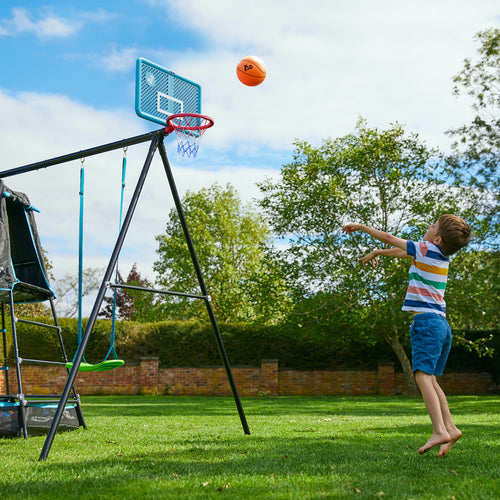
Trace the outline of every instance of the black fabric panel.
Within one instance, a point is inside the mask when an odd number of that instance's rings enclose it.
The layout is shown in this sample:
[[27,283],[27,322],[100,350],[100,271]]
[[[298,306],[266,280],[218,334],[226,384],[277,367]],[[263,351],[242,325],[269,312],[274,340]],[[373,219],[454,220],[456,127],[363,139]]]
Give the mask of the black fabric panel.
[[[14,289],[15,302],[31,302],[45,300],[53,296],[48,280],[43,257],[42,250],[34,216],[29,199],[24,193],[16,192],[9,189],[0,181],[1,196],[0,201],[0,290],[0,300],[6,303],[7,291]],[[4,192],[10,196],[5,197]]]
[[0,179],[0,289],[11,289],[12,285],[16,282],[16,279],[11,264],[10,244],[9,227],[9,223],[6,202],[4,195],[6,188],[3,182]]
[[[32,285],[21,282],[18,283],[14,284],[12,290],[14,303],[28,303],[45,301],[54,296],[53,291],[43,288],[36,287]],[[0,290],[0,303],[4,303],[8,304],[10,300],[9,298],[10,290]]]

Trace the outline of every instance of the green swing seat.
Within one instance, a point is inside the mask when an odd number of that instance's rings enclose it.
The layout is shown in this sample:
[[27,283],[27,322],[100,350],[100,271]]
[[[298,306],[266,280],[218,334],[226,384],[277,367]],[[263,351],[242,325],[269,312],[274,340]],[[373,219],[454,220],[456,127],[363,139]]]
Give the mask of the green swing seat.
[[[92,364],[84,362],[80,363],[79,370],[83,372],[102,371],[112,370],[121,366],[124,364],[124,361],[119,359],[113,359],[111,360],[105,360],[101,362],[96,364]],[[66,363],[66,368],[71,369],[73,368],[73,362],[68,362],[70,363]]]
[[[84,184],[84,159],[82,159],[80,171],[80,193],[79,236],[79,255],[78,292],[78,344],[79,346],[82,338],[82,292],[81,292],[83,273],[83,256],[82,252],[83,238],[83,218]],[[113,306],[113,310],[111,334],[110,342],[111,346],[103,362],[95,364],[87,363],[84,357],[78,368],[78,371],[85,372],[100,372],[114,369],[123,366],[125,361],[118,359],[112,359],[108,360],[107,357],[112,353],[116,358],[117,356],[114,345],[115,337],[115,323],[116,289],[115,292],[115,300]],[[120,230],[121,228],[121,223],[123,203],[123,198],[125,183],[126,161],[125,151],[122,163],[122,179],[121,192],[120,215]],[[74,364],[72,361],[65,364],[67,369],[71,370]],[[118,278],[118,267],[115,272]]]

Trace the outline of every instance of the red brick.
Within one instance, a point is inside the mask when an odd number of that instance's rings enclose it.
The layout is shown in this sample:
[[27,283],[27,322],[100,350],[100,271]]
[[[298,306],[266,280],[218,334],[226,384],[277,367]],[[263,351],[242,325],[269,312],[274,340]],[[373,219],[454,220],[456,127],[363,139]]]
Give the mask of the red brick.
[[[254,397],[260,395],[281,395],[285,396],[308,395],[377,395],[407,394],[403,373],[395,373],[393,364],[381,364],[376,371],[309,371],[279,370],[279,362],[275,360],[264,360],[260,367],[233,367],[232,372],[239,395],[243,397]],[[225,370],[221,367],[189,368],[160,368],[158,358],[142,359],[140,365],[125,365],[117,369],[104,372],[80,372],[75,382],[78,393],[82,395],[103,394],[120,394],[124,395],[147,394],[191,395],[209,395],[231,396],[231,391]],[[68,375],[67,370],[62,366],[32,365],[22,365],[21,369],[23,389],[24,394],[60,394],[64,389]],[[447,394],[495,394],[499,389],[488,373],[447,373],[438,379]],[[16,373],[15,369],[9,369],[10,393],[18,393]],[[0,394],[5,394],[5,371],[0,373]]]

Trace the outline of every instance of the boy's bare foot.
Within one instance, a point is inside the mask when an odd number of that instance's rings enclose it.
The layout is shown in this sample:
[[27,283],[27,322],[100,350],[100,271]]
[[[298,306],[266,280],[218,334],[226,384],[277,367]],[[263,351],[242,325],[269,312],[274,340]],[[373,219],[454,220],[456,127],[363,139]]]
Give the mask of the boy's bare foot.
[[443,434],[433,434],[426,443],[425,445],[418,449],[418,453],[422,455],[424,454],[434,447],[439,445],[443,445],[447,444],[450,440],[450,435],[447,433]]
[[437,456],[440,457],[444,458],[448,454],[452,447],[455,443],[457,441],[461,438],[462,434],[462,432],[458,429],[456,429],[456,432],[450,433],[450,440],[442,445]]

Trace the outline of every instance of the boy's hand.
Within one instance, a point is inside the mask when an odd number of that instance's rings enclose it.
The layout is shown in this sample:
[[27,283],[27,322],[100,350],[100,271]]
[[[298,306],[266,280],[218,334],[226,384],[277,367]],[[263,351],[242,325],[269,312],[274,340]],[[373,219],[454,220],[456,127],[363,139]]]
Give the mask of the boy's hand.
[[347,234],[351,234],[352,232],[361,230],[361,224],[351,223],[349,223],[342,228],[342,232],[343,232]]
[[[342,228],[342,232],[349,234],[355,231],[362,231],[368,234],[374,238],[392,247],[396,247],[402,250],[406,256],[407,240],[402,239],[383,231],[372,228],[363,224],[349,223]],[[397,257],[402,257],[398,253]]]
[[370,262],[373,268],[374,268],[378,265],[378,261],[377,256],[379,255],[378,250],[374,250],[370,252],[370,253],[363,257],[357,260],[360,262],[364,265]]

